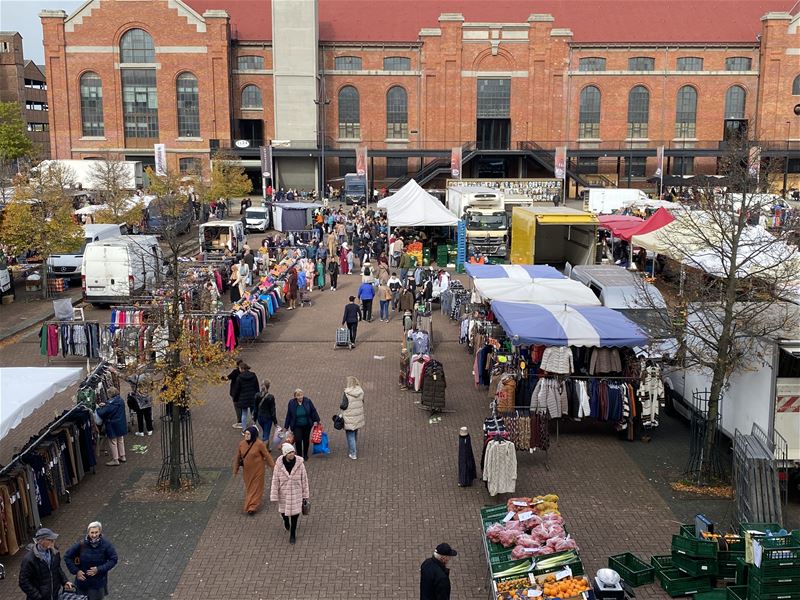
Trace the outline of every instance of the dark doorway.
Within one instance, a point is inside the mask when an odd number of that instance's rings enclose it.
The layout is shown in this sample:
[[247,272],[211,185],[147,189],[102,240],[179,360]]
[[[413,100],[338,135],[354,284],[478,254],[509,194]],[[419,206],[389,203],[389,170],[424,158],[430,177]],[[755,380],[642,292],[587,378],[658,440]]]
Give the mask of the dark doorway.
[[504,118],[479,118],[477,121],[477,148],[484,150],[509,150],[510,138],[511,123],[510,119]]
[[495,178],[500,179],[508,177],[508,172],[505,159],[501,157],[491,157],[487,158],[481,157],[476,160],[476,168],[477,172],[474,176],[481,178]]
[[238,123],[239,135],[237,139],[246,140],[250,142],[250,147],[260,147],[263,143],[263,120],[254,120],[240,119]]

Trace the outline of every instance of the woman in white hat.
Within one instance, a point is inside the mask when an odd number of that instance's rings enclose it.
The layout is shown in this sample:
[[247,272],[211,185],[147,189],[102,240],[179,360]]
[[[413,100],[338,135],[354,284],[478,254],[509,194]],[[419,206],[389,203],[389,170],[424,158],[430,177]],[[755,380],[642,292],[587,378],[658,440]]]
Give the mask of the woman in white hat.
[[270,496],[271,502],[278,502],[278,509],[283,519],[285,528],[290,532],[290,543],[294,544],[296,540],[296,533],[298,520],[303,508],[303,504],[308,502],[310,495],[307,473],[303,458],[297,455],[294,446],[288,443],[284,443],[281,448],[282,456],[277,460],[273,473]]

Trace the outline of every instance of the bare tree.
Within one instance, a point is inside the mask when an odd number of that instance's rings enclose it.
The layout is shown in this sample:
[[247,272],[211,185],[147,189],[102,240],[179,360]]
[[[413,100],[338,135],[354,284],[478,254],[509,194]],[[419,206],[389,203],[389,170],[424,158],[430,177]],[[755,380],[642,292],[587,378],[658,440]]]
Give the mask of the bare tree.
[[720,402],[731,375],[762,360],[762,341],[797,325],[797,312],[786,308],[784,301],[791,297],[800,272],[800,259],[796,248],[788,242],[788,234],[780,228],[769,231],[763,226],[766,214],[772,209],[773,199],[761,192],[774,174],[770,166],[757,160],[757,143],[742,139],[732,140],[727,153],[720,159],[719,170],[725,175],[726,193],[713,188],[714,182],[696,192],[685,210],[675,210],[675,222],[651,234],[647,247],[672,260],[667,264],[680,274],[679,304],[664,313],[666,326],[680,342],[679,364],[685,368],[699,368],[712,374],[706,408],[707,427],[703,457],[695,477],[704,484],[713,480],[713,443],[717,436]]
[[100,193],[107,208],[96,213],[95,218],[97,222],[121,224],[137,224],[141,221],[144,203],[131,196],[131,191],[135,186],[128,167],[125,162],[108,156],[96,162],[92,168],[91,175],[93,182],[93,188]]

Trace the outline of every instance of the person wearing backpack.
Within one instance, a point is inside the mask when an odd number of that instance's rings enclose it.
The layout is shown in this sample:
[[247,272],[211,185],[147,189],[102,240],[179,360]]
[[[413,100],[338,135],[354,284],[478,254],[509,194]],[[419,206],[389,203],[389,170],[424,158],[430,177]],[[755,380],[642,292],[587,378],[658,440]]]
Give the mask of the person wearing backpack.
[[262,382],[261,389],[256,397],[256,419],[262,430],[262,437],[268,449],[270,451],[271,431],[273,424],[277,427],[278,423],[276,413],[276,406],[275,397],[269,391],[271,383],[268,379]]

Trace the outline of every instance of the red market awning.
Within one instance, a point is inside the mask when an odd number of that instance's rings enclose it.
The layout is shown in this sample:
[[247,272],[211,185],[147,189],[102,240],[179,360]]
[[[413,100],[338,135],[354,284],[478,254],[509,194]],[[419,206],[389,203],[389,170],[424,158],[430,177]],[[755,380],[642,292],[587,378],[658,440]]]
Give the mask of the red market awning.
[[626,231],[639,228],[645,222],[642,218],[630,215],[599,215],[598,218],[601,228],[610,230],[615,237],[620,237]]
[[649,219],[641,224],[638,228],[624,230],[618,237],[629,242],[633,236],[647,234],[659,229],[667,225],[675,220],[672,214],[662,207],[657,210]]

